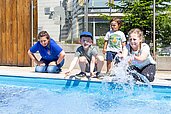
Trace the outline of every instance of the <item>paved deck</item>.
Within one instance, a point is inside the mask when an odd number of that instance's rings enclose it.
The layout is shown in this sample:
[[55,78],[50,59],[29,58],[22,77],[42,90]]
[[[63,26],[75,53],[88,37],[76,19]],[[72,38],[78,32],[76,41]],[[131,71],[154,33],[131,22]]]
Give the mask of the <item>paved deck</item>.
[[[63,78],[68,79],[69,77],[67,76],[66,78],[65,73],[67,70],[68,69],[63,69],[61,73],[60,74],[46,73],[35,73],[34,71],[34,67],[20,67],[4,66],[0,66],[0,75],[15,76],[33,77],[50,78],[56,78],[65,79]],[[157,74],[156,74],[154,82],[151,82],[152,85],[160,85],[171,86],[171,71],[157,71]],[[71,73],[71,75],[73,75],[80,72],[80,70],[78,69],[74,69]],[[92,78],[91,77],[91,81],[101,81],[100,79]],[[86,78],[82,78],[82,80],[89,80]]]

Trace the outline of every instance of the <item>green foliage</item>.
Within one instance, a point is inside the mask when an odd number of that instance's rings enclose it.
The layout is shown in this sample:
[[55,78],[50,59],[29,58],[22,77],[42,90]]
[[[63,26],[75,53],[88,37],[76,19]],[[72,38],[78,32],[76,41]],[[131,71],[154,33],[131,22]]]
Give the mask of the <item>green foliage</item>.
[[124,23],[122,27],[123,31],[127,34],[130,29],[135,28],[140,28],[144,33],[146,41],[147,42],[149,43],[152,42],[152,38],[151,37],[153,33],[152,34],[153,26],[153,11],[152,7],[150,7],[152,3],[152,1],[143,0],[139,1],[140,0],[136,0],[132,1],[125,1],[123,5],[121,5],[122,12],[126,15],[123,17]]
[[100,36],[99,39],[98,38],[96,43],[98,44],[96,45],[100,47],[98,48],[103,48],[104,44],[104,36]]
[[[121,0],[120,3],[122,4],[118,5],[108,3],[108,6],[113,7],[111,8],[119,9],[118,12],[120,12],[124,13],[125,16],[122,18],[123,22],[123,25],[121,29],[126,35],[130,29],[135,28],[140,28],[144,33],[146,42],[148,43],[152,43],[153,41],[153,0]],[[156,0],[156,14],[155,12],[156,20],[156,39],[157,43],[160,43],[160,47],[170,46],[171,40],[171,14],[170,16],[171,9],[171,5],[167,3],[171,1],[169,0]],[[103,17],[105,17],[104,15]]]
[[162,14],[162,13],[157,16],[157,20],[158,20],[156,23],[156,29],[158,30],[156,34],[157,39],[156,41],[158,45],[158,47],[162,48],[165,47],[169,46],[171,45],[171,9],[167,10],[170,11],[170,12],[165,13],[167,14]]
[[100,14],[100,17],[105,20],[111,20],[113,18],[110,16],[108,16],[104,14]]

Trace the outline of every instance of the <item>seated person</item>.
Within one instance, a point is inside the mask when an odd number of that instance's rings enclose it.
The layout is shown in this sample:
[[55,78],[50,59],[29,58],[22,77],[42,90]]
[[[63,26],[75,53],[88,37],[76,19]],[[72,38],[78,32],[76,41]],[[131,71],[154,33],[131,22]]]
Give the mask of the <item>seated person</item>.
[[144,82],[144,81],[141,77],[141,76],[145,76],[150,82],[154,81],[154,77],[156,72],[156,63],[153,59],[150,53],[150,49],[148,45],[145,43],[143,43],[143,33],[140,29],[136,28],[135,29],[131,29],[128,34],[129,38],[129,45],[128,43],[126,47],[124,47],[123,56],[126,57],[128,55],[132,57],[129,60],[130,67],[127,69],[137,71],[132,74],[133,76],[136,80]]
[[[61,67],[63,66],[64,62],[65,53],[63,49],[51,38],[50,38],[49,34],[45,31],[41,31],[38,35],[38,37],[39,41],[35,44],[28,50],[28,54],[31,59],[37,64],[35,68],[35,72],[39,72],[46,73],[44,72],[53,73],[57,73],[61,72]],[[42,58],[41,57],[40,61],[35,57],[34,52],[35,54],[38,50]]]
[[[96,48],[92,46],[93,41],[93,37],[91,33],[89,32],[82,32],[80,35],[80,40],[81,46],[77,48],[76,53],[75,51],[75,56],[70,65],[69,70],[64,74],[69,75],[70,73],[73,69],[77,62],[78,60],[81,71],[77,76],[84,77],[82,76],[86,76],[86,72],[90,72],[90,76],[93,77],[98,77],[100,73],[104,63],[104,59],[103,56],[99,56],[98,53],[97,49]],[[97,71],[96,74],[94,73],[95,69]]]

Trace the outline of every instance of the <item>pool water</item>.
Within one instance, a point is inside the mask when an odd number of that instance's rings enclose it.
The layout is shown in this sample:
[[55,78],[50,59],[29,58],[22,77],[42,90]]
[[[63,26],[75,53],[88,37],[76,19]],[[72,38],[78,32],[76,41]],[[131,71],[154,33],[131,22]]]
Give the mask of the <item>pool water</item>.
[[123,84],[109,83],[92,82],[67,80],[58,79],[32,78],[14,77],[6,76],[0,76],[0,114],[138,114],[136,113],[143,114],[171,114],[171,87],[165,86],[154,86],[150,89],[144,85],[134,85],[133,88],[129,85],[125,84],[123,88]]

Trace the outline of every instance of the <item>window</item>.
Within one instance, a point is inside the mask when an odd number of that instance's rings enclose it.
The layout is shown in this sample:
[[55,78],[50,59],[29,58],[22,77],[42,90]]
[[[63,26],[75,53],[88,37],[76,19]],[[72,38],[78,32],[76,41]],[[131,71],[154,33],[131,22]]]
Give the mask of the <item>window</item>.
[[45,7],[47,8],[44,8],[45,15],[50,15],[51,14],[50,9],[50,7]]

